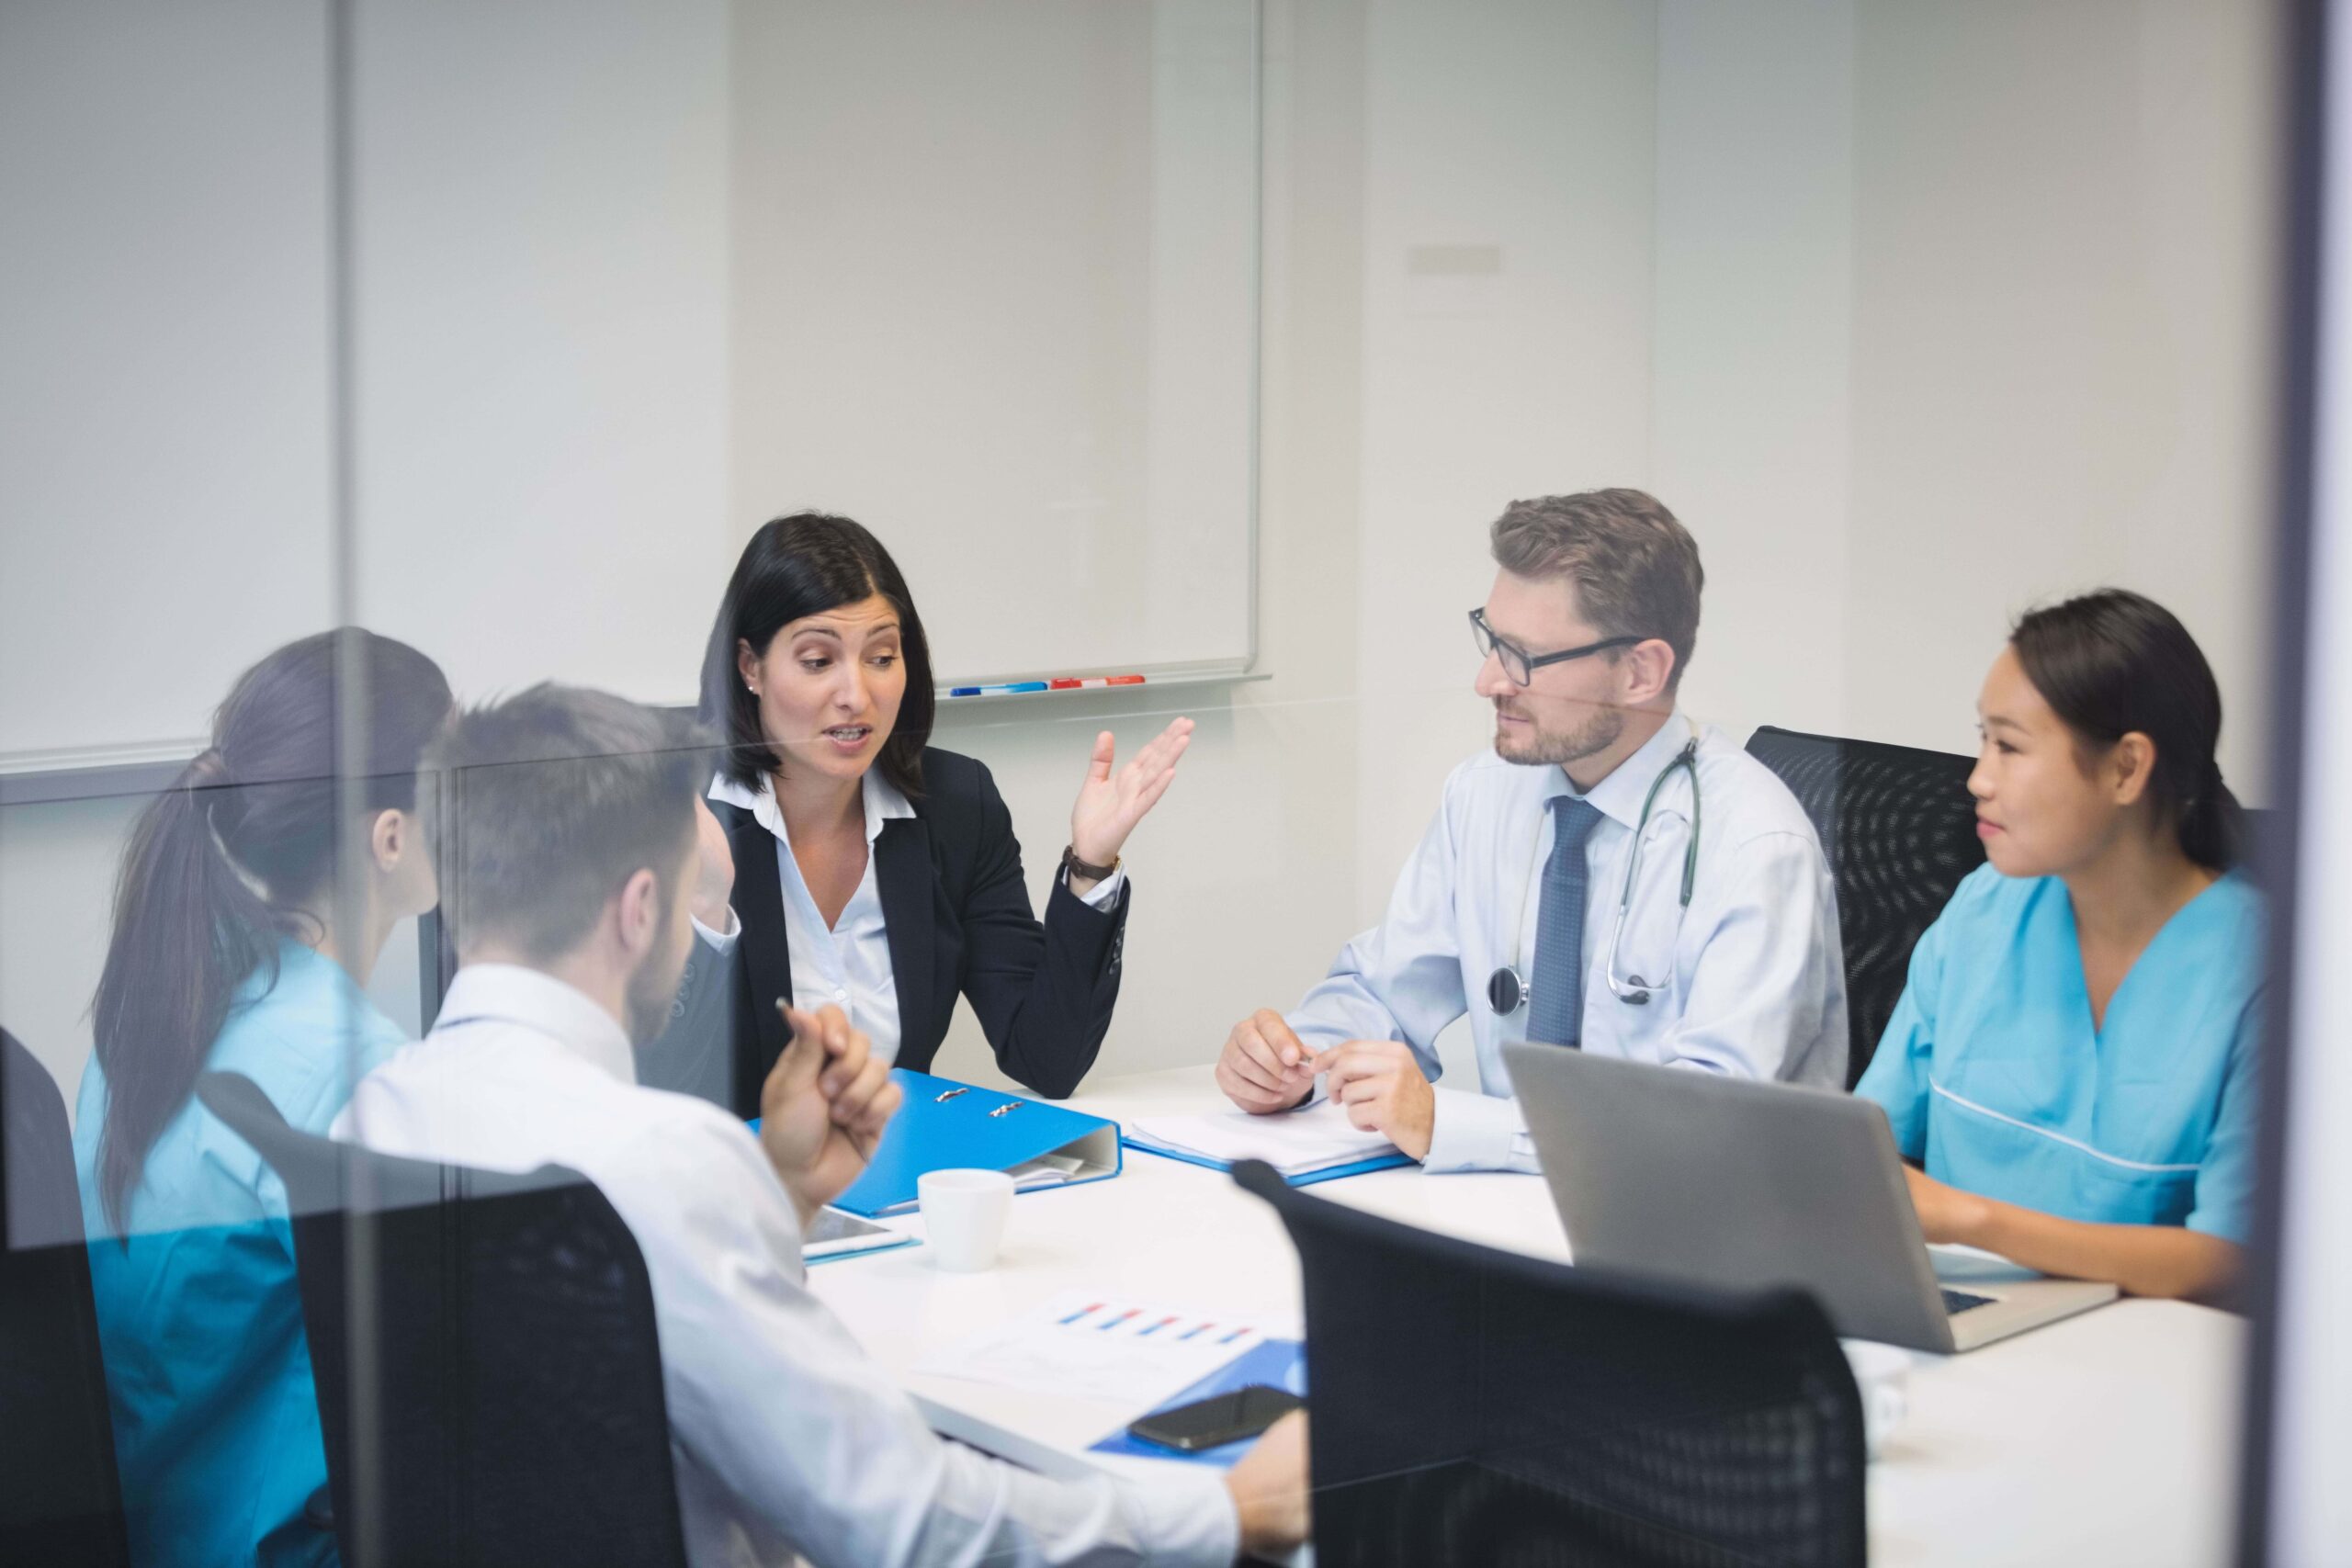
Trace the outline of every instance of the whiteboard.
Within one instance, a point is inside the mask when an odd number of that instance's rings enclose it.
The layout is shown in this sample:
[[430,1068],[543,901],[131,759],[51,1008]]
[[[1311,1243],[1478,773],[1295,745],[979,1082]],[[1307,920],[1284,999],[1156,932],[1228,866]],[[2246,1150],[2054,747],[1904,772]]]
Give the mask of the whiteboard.
[[132,7],[31,6],[12,14],[0,60],[0,201],[24,242],[0,254],[0,772],[192,752],[235,671],[288,638],[346,617],[417,644],[469,699],[556,677],[663,703],[690,700],[712,613],[741,541],[765,518],[811,505],[857,516],[894,550],[925,615],[941,679],[1245,667],[1254,655],[1260,45],[1257,0],[1024,0],[1020,4],[553,0],[355,6],[350,515],[336,519],[327,40],[318,14],[268,5],[222,6],[199,27],[157,0]]
[[1253,653],[1258,329],[1259,20],[1254,0],[1057,0],[1005,6],[917,0],[884,6],[797,0],[745,10],[738,33],[737,494],[759,518],[812,506],[848,513],[876,529],[907,574],[943,677],[987,678],[1247,661]]

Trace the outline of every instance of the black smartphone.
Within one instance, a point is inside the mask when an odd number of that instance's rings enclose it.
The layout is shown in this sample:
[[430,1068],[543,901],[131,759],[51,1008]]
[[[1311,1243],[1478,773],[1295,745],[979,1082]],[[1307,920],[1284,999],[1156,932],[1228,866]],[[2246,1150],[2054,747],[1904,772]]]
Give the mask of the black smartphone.
[[1194,1452],[1259,1436],[1286,1414],[1303,1405],[1300,1397],[1271,1385],[1254,1384],[1145,1416],[1128,1426],[1129,1434],[1139,1440],[1182,1451]]

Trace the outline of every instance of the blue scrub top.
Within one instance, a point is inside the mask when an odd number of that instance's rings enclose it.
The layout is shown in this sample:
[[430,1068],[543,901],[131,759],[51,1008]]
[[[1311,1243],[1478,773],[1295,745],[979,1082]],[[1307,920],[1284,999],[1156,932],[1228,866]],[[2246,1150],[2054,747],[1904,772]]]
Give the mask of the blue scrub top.
[[[334,1538],[301,1522],[302,1507],[327,1478],[282,1184],[251,1146],[192,1099],[167,1126],[149,1153],[127,1209],[127,1248],[105,1213],[96,1179],[98,1143],[107,1104],[107,1077],[93,1057],[80,1085],[74,1142],[119,1463],[134,1562],[152,1565],[334,1563]],[[236,1071],[254,1080],[294,1128],[323,1134],[362,1076],[403,1043],[403,1037],[336,963],[297,942],[282,942],[275,985],[266,965],[246,980],[207,1057],[207,1070]]]
[[2180,1224],[2243,1244],[2250,1228],[2254,1189],[2264,931],[2261,897],[2241,874],[2225,874],[2174,915],[2132,964],[2094,1031],[2070,896],[2058,878],[2007,878],[1987,864],[1966,878],[1913,952],[1906,988],[1856,1093],[1884,1107],[1900,1150],[1937,1179],[1972,1192],[2081,1222]]

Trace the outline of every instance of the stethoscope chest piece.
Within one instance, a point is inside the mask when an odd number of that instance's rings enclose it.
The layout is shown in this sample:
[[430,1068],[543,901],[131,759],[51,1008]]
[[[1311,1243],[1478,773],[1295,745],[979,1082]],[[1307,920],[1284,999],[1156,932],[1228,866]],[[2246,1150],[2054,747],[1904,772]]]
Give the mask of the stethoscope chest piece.
[[1493,971],[1487,983],[1487,997],[1495,1014],[1507,1017],[1514,1013],[1530,999],[1530,987],[1514,967],[1503,966]]

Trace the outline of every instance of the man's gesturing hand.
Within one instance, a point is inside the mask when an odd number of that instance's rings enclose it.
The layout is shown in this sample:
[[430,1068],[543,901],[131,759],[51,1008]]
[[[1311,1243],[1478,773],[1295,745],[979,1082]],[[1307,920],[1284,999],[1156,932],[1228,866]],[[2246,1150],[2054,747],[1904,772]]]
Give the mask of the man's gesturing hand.
[[884,1061],[873,1055],[865,1034],[851,1027],[839,1008],[828,1005],[812,1015],[778,1001],[778,1007],[794,1035],[763,1086],[761,1143],[804,1219],[844,1190],[865,1168],[902,1097]]

